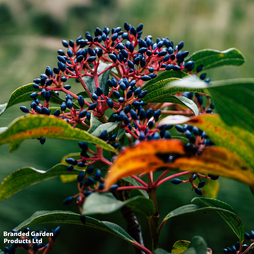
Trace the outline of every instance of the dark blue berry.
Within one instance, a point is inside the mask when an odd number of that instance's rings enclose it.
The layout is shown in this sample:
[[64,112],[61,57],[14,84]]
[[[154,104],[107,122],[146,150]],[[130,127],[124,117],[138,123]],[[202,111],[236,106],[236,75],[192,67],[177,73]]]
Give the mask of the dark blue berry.
[[118,100],[119,103],[122,103],[126,100],[122,97],[120,97]]
[[97,169],[95,172],[94,180],[95,179],[97,181],[99,181],[101,177],[101,170]]
[[67,170],[69,171],[73,171],[74,168],[73,165],[69,165],[68,167],[67,165]]
[[112,100],[108,98],[107,101],[108,106],[111,108],[113,108],[114,104]]
[[84,171],[80,171],[77,177],[77,181],[80,182],[84,179],[85,174]]
[[154,120],[157,121],[158,121],[159,118],[161,114],[161,110],[160,109],[154,112]]
[[146,81],[150,80],[152,78],[150,76],[146,75],[145,75],[141,77],[141,80]]
[[204,80],[207,74],[206,73],[202,73],[200,76],[200,79],[203,80]]
[[75,199],[71,196],[69,197],[65,199],[64,198],[63,204],[65,205],[69,205],[67,204],[73,203],[71,202]]
[[39,140],[42,145],[46,142],[46,138],[40,138]]
[[107,140],[107,130],[103,130],[100,135],[99,138],[105,141]]
[[116,98],[120,98],[121,96],[119,92],[115,90],[114,89],[113,94]]
[[175,125],[176,130],[182,133],[184,133],[184,128],[180,125]]
[[202,196],[202,192],[199,188],[195,188],[195,193],[201,196]]
[[89,166],[88,168],[87,166],[86,173],[88,174],[92,174],[95,168],[93,166]]
[[66,158],[65,161],[69,164],[73,165],[77,165],[77,160],[76,160],[73,158]]
[[27,107],[23,106],[22,107],[21,105],[20,110],[25,113],[29,113],[29,109]]
[[96,108],[97,104],[96,103],[92,103],[88,108],[88,110],[94,110]]
[[182,183],[182,180],[178,179],[179,178],[175,178],[171,180],[171,183],[176,184],[176,185]]
[[90,56],[87,60],[87,62],[94,62],[95,61],[97,57],[95,56]]
[[200,181],[198,185],[198,188],[202,188],[205,184],[205,181]]

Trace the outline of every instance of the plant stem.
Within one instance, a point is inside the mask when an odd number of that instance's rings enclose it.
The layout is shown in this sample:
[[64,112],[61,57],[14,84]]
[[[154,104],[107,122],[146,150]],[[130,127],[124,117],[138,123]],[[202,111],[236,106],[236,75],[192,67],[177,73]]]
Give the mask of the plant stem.
[[149,173],[145,174],[147,175],[148,189],[149,199],[152,200],[155,206],[155,213],[149,218],[149,222],[150,232],[152,240],[152,248],[153,252],[158,246],[159,236],[159,217],[157,201],[156,196],[156,188],[157,187],[153,186],[152,177],[153,175]]

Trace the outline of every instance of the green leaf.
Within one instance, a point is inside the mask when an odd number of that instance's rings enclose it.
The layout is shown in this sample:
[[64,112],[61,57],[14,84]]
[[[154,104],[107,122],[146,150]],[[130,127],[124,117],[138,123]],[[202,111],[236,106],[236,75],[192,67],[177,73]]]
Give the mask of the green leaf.
[[72,128],[69,124],[64,121],[53,116],[29,115],[30,116],[22,117],[18,118],[11,123],[7,130],[6,130],[0,134],[0,145],[10,143],[10,151],[16,150],[22,142],[27,139],[43,137],[83,141],[86,141],[90,143],[93,143],[108,151],[117,152],[113,147],[102,140],[97,138],[93,136],[87,132],[76,128]]
[[[203,89],[195,88],[188,86],[183,87],[181,86],[177,86],[179,79],[177,78],[168,78],[170,79],[166,79],[159,81],[151,86],[145,89],[147,91],[147,95],[144,97],[144,101],[147,102],[171,102],[171,100],[175,100],[170,96],[179,92],[184,92],[188,91],[197,92],[202,92],[203,94],[204,90]],[[176,84],[176,86],[173,85]]]
[[217,212],[230,227],[237,236],[238,237],[240,242],[242,242],[244,239],[244,230],[243,225],[240,219],[236,214],[234,210],[231,206],[226,203],[219,200],[202,197],[197,197],[191,200],[193,201],[190,202],[193,202],[197,200],[202,202],[203,203],[208,207],[213,208],[219,208],[224,210],[231,211],[226,213],[225,212],[218,210]]
[[[98,79],[99,79],[99,86],[102,88],[104,96],[105,95],[107,95],[109,90],[107,83],[108,78],[109,80],[109,75],[111,71],[111,69],[108,69],[108,70],[101,74]],[[96,89],[95,82],[93,77],[89,77],[87,76],[83,78],[83,80],[88,88],[90,92],[90,93],[94,93]],[[97,72],[98,74],[105,69],[111,65],[112,64],[107,64],[102,62],[101,61],[97,70]]]
[[[125,177],[127,178],[123,178],[122,180],[131,184],[134,186],[143,186],[143,185],[131,177]],[[148,193],[144,190],[140,189],[137,189],[144,197],[149,198],[149,197]]]
[[196,126],[206,132],[210,139],[218,146],[226,148],[232,151],[240,156],[250,167],[241,167],[238,172],[236,170],[234,173],[237,179],[241,181],[246,182],[242,178],[247,175],[249,180],[249,185],[253,185],[254,179],[254,163],[253,159],[254,141],[254,135],[247,131],[236,126],[231,127],[225,124],[218,115],[202,115],[192,118],[188,123],[192,124]]
[[139,196],[134,197],[125,201],[120,201],[115,198],[112,193],[108,193],[104,194],[100,193],[91,193],[93,194],[89,195],[85,202],[84,202],[82,214],[84,215],[99,214],[104,214],[111,213],[118,210],[122,207],[126,205],[130,207],[134,210],[143,214],[148,217],[152,216],[155,212],[155,208],[153,202],[145,197]]
[[100,230],[102,230],[115,235],[130,243],[135,243],[135,241],[126,231],[116,224],[110,222],[97,220],[88,216],[86,216],[86,221],[85,226],[80,220],[80,215],[76,213],[68,211],[61,211],[55,210],[53,211],[38,211],[36,212],[29,218],[16,227],[15,230],[19,231],[23,228],[34,225],[49,223],[61,223],[74,224],[89,227],[96,228]]
[[[172,102],[183,105],[187,107],[192,110],[195,115],[198,115],[199,113],[199,111],[197,105],[193,102],[194,101],[183,96],[170,96],[169,100],[167,101]],[[161,101],[164,102],[164,99]],[[175,97],[175,102],[174,100]]]
[[216,110],[227,124],[231,126],[235,125],[248,130],[253,133],[254,129],[254,117],[253,113],[254,103],[254,79],[236,79],[220,81],[214,81],[210,85],[197,78],[193,77],[187,77],[183,79],[176,82],[170,84],[174,87],[180,87],[202,89],[207,89],[210,94],[211,94]]
[[0,254],[4,254],[5,253],[1,250],[0,249]]
[[154,253],[155,254],[172,254],[168,252],[163,249],[159,248],[157,248]]
[[[207,252],[207,246],[203,238],[199,236],[194,236],[191,241],[191,242],[189,246],[190,250],[192,247],[196,252],[198,254],[206,254]],[[184,252],[182,253],[189,253],[188,250]]]
[[152,79],[146,83],[143,87],[143,90],[152,89],[153,85],[159,82],[160,81],[173,78],[178,79],[182,78],[186,76],[188,76],[189,75],[181,71],[177,71],[171,70],[169,71],[165,71],[159,74],[156,78]]
[[180,254],[184,252],[186,250],[187,250],[190,244],[190,241],[184,240],[179,240],[175,242],[172,248],[171,252],[175,254]]
[[217,180],[209,180],[206,178],[202,178],[198,179],[198,178],[194,180],[194,184],[199,185],[197,184],[201,181],[205,181],[205,184],[203,188],[202,186],[202,192],[203,196],[210,198],[215,198],[216,200],[219,189],[219,181]]
[[[30,94],[33,92],[39,91],[40,90],[36,90],[33,86],[33,84],[29,84],[22,86],[15,90],[11,95],[7,103],[0,105],[0,115],[8,108],[14,105],[22,102],[31,101]],[[54,93],[52,93],[50,100],[50,102],[60,104],[64,101],[58,96]],[[37,98],[41,100],[45,100],[44,99],[41,95],[37,97]]]
[[125,129],[124,128],[120,128],[117,133],[117,139],[121,139],[122,137],[125,133]]
[[164,118],[158,123],[158,127],[165,125],[177,124],[181,124],[185,123],[190,120],[190,118],[182,115],[170,115]]
[[241,52],[235,48],[231,48],[224,51],[220,51],[216,50],[208,49],[201,50],[194,53],[185,60],[186,62],[190,60],[193,60],[195,64],[193,72],[194,71],[195,72],[198,66],[203,65],[203,70],[204,70],[217,67],[229,65],[233,65],[237,66],[242,65],[245,61],[243,56]]
[[95,117],[93,113],[91,113],[90,126],[89,131],[88,129],[88,133],[91,133],[103,123],[101,122]]
[[21,190],[27,187],[47,179],[65,174],[67,175],[78,175],[79,171],[77,170],[69,171],[67,170],[67,166],[63,164],[58,164],[53,167],[47,171],[39,170],[31,167],[27,167],[21,168],[11,174],[4,179],[0,186],[0,201],[1,201],[7,198]]
[[102,124],[95,129],[91,134],[92,135],[96,137],[99,137],[102,132],[102,131],[107,130],[108,133],[114,130],[118,126],[120,122],[107,122],[109,123]]

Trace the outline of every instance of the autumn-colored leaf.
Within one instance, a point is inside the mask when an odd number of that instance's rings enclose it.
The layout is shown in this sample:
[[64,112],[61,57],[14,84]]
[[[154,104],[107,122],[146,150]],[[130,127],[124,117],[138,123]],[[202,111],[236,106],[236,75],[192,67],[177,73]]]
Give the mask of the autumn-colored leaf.
[[[204,149],[201,155],[197,156],[196,154],[197,148],[184,144],[178,140],[154,140],[150,141],[144,141],[135,146],[127,148],[120,154],[111,167],[105,182],[105,187],[108,188],[119,179],[125,177],[135,174],[160,170],[168,168],[173,170],[197,172],[218,175],[235,179],[243,182],[253,187],[254,185],[254,175],[253,171],[247,163],[239,156],[235,153],[224,148],[218,147],[210,147]],[[176,156],[174,162],[167,162],[170,155]]]

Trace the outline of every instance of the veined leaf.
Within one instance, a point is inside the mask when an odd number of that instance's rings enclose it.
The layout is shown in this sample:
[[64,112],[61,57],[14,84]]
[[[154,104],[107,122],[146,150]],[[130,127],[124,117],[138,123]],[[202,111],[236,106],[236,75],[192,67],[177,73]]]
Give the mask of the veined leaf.
[[225,124],[218,115],[212,114],[214,115],[209,114],[205,115],[202,115],[192,118],[188,123],[192,124],[203,130],[216,145],[226,148],[229,150],[233,151],[241,157],[245,161],[249,164],[252,169],[247,168],[242,170],[243,174],[245,172],[247,175],[254,174],[254,163],[253,159],[254,141],[254,135],[246,130],[233,126],[232,127]]
[[107,122],[109,123],[102,124],[95,129],[91,134],[92,135],[96,137],[99,137],[103,130],[107,130],[108,133],[112,131],[118,126],[120,122]]
[[4,179],[0,186],[0,201],[5,199],[9,197],[19,191],[27,187],[42,181],[45,180],[58,176],[65,174],[68,175],[75,175],[74,177],[76,178],[79,172],[78,170],[69,171],[67,170],[67,166],[63,164],[58,164],[53,167],[47,171],[39,170],[31,167],[27,167],[21,168],[11,174]]
[[69,124],[64,121],[53,116],[29,115],[30,116],[22,117],[18,118],[11,123],[7,130],[6,130],[0,134],[0,145],[10,143],[10,151],[15,151],[23,141],[27,139],[43,137],[72,140],[85,141],[95,144],[109,151],[116,152],[114,148],[102,140],[97,138],[93,136],[87,132],[76,128],[72,128]]
[[203,93],[204,89],[197,88],[189,86],[188,87],[182,86],[184,87],[179,86],[175,86],[172,84],[178,84],[175,82],[180,80],[177,78],[168,78],[170,79],[166,79],[159,81],[145,89],[147,92],[147,94],[144,98],[145,103],[146,102],[170,102],[170,96],[179,92],[187,92],[185,91],[199,92]]
[[[8,108],[14,105],[19,103],[28,101],[32,101],[31,97],[30,99],[30,94],[33,92],[39,91],[40,90],[36,90],[33,86],[33,84],[28,84],[23,86],[22,86],[15,90],[11,95],[7,103],[0,105],[0,115]],[[65,100],[63,100],[54,93],[52,93],[50,100],[50,101],[54,103],[60,104]],[[37,98],[41,100],[45,100],[44,99],[41,95],[37,97]]]
[[241,243],[244,239],[244,230],[243,225],[240,219],[236,214],[231,206],[226,203],[219,200],[201,197],[195,197],[191,202],[198,200],[205,204],[208,207],[219,208],[231,211],[231,214],[230,212],[226,213],[222,211],[218,210],[217,212],[225,221],[231,228],[235,234],[236,234],[239,239],[239,240]]
[[190,246],[190,241],[184,240],[179,240],[175,242],[172,248],[171,252],[175,254],[180,254],[184,252],[186,249],[187,251],[189,244]]
[[169,70],[171,71],[165,71],[158,75],[156,78],[152,79],[146,83],[143,87],[143,90],[152,89],[153,85],[159,82],[160,81],[169,79],[174,78],[179,79],[189,75],[184,72],[180,71]]
[[235,48],[231,48],[224,51],[213,50],[211,49],[206,49],[195,52],[190,56],[186,58],[186,62],[190,60],[193,60],[195,64],[194,69],[195,72],[197,68],[197,67],[201,65],[203,65],[203,70],[204,70],[217,67],[229,65],[236,65],[234,66],[242,65],[245,61],[243,56],[241,52]]
[[90,125],[90,129],[89,127],[88,133],[91,133],[102,124],[104,124],[98,120],[94,115],[95,114],[91,114]]
[[86,221],[85,226],[80,220],[80,215],[76,213],[68,211],[61,211],[55,210],[53,211],[38,211],[35,213],[29,218],[16,227],[15,230],[19,231],[23,228],[34,225],[49,223],[61,223],[74,224],[89,227],[95,228],[115,235],[130,243],[135,243],[135,241],[126,231],[116,224],[110,222],[97,220],[88,216],[86,216]]
[[238,79],[219,81],[215,81],[210,84],[208,84],[197,78],[193,77],[187,77],[183,79],[170,84],[174,87],[179,87],[192,88],[207,89],[210,94],[215,105],[216,110],[227,124],[232,126],[235,125],[248,130],[253,133],[254,129],[254,117],[253,113],[254,105],[254,79]]
[[141,196],[137,196],[124,201],[117,200],[111,193],[101,194],[103,193],[91,193],[93,194],[89,195],[85,202],[84,202],[82,214],[84,215],[99,214],[104,214],[111,213],[118,210],[124,206],[126,205],[130,207],[134,210],[143,214],[148,217],[152,216],[154,214],[155,210],[155,209],[154,205],[152,201],[146,198]]
[[[125,149],[117,158],[111,167],[105,181],[105,187],[108,188],[116,181],[121,178],[136,174],[154,171],[167,168],[174,170],[197,172],[208,174],[220,175],[226,177],[232,178],[243,182],[253,187],[254,185],[254,175],[253,171],[243,159],[235,153],[226,149],[219,147],[209,147],[204,149],[201,155],[197,156],[196,153],[197,149],[184,144],[178,140],[153,140],[151,141],[144,141],[135,146]],[[169,155],[174,155],[176,159],[172,162],[168,162]]]

